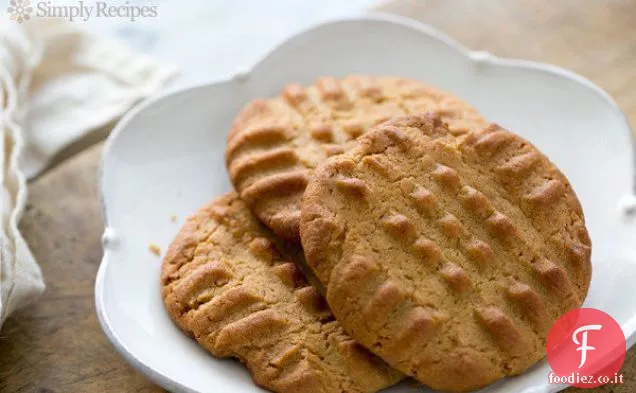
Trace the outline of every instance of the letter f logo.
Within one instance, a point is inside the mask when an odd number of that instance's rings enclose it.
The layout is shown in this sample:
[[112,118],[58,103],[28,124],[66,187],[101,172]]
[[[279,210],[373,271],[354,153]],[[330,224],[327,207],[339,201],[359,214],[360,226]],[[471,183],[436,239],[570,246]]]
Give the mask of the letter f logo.
[[[586,356],[588,350],[594,350],[597,348],[587,345],[588,341],[588,331],[593,330],[601,330],[602,325],[586,325],[580,327],[574,331],[572,335],[572,339],[575,344],[580,345],[576,350],[581,352],[581,362],[578,368],[580,369],[586,362]],[[580,343],[578,339],[577,335],[582,332],[582,339]]]

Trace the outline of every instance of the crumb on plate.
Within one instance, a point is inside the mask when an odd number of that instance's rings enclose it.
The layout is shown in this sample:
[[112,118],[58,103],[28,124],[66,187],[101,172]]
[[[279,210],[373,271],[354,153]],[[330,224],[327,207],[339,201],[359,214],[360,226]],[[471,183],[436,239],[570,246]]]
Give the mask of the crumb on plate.
[[161,254],[161,250],[160,247],[156,244],[154,243],[150,243],[148,249],[149,247],[149,251],[158,256]]

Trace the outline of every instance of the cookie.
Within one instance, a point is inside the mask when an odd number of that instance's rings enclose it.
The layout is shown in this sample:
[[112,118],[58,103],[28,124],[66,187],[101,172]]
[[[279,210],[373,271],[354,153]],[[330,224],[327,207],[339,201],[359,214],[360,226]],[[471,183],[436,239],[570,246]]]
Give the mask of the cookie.
[[455,136],[436,115],[403,117],[382,124],[359,139],[360,146],[346,154],[331,158],[317,168],[306,189],[302,207],[300,230],[307,263],[326,287],[328,305],[346,331],[392,366],[436,390],[463,392],[480,388],[506,376],[519,374],[543,357],[547,332],[560,315],[581,305],[587,293],[591,275],[591,246],[580,204],[566,177],[528,141],[495,125],[461,136]]
[[284,249],[271,232],[262,226],[236,194],[232,193],[221,197],[205,206],[188,219],[168,250],[163,262],[162,281],[162,293],[165,305],[170,315],[185,332],[193,336],[204,347],[217,357],[235,357],[245,363],[258,385],[276,392],[375,392],[398,381],[402,376],[349,337],[334,319],[324,300],[313,287],[308,285],[293,261],[301,257],[302,253],[294,250]]
[[288,240],[299,242],[298,227],[302,195],[313,169],[326,158],[346,151],[355,145],[355,139],[366,132],[370,127],[393,117],[437,109],[454,133],[461,134],[475,128],[481,128],[487,124],[473,107],[452,95],[416,81],[394,77],[350,76],[342,79],[327,77],[318,80],[313,86],[305,87],[295,84],[287,85],[279,97],[256,100],[247,105],[237,117],[229,136],[226,152],[226,165],[235,188],[257,216],[278,235]]

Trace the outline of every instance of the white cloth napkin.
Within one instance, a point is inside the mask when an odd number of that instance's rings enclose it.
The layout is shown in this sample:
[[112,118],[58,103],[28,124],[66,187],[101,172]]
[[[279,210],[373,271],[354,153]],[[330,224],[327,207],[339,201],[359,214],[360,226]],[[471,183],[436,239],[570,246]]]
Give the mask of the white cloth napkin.
[[0,24],[0,129],[2,133],[0,140],[0,182],[2,195],[0,209],[0,326],[13,311],[35,299],[44,289],[41,271],[18,228],[26,201],[27,191],[26,179],[35,176],[48,166],[55,155],[75,142],[122,116],[132,105],[156,91],[176,73],[176,68],[159,65],[150,58],[132,52],[120,44],[85,32],[64,21],[56,19],[36,19],[20,24],[11,22]]

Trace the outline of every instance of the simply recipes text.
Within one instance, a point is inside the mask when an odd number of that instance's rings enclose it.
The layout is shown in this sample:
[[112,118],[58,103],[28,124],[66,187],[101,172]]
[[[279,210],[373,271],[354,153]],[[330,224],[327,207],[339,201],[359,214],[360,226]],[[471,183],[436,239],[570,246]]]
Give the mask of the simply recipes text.
[[94,3],[90,2],[80,1],[74,4],[57,5],[50,1],[42,1],[35,3],[35,16],[42,17],[52,17],[65,18],[72,22],[75,21],[86,21],[92,18],[122,18],[130,21],[134,21],[140,18],[152,18],[158,16],[158,4],[134,5],[127,1],[116,4],[112,2],[99,1]]

